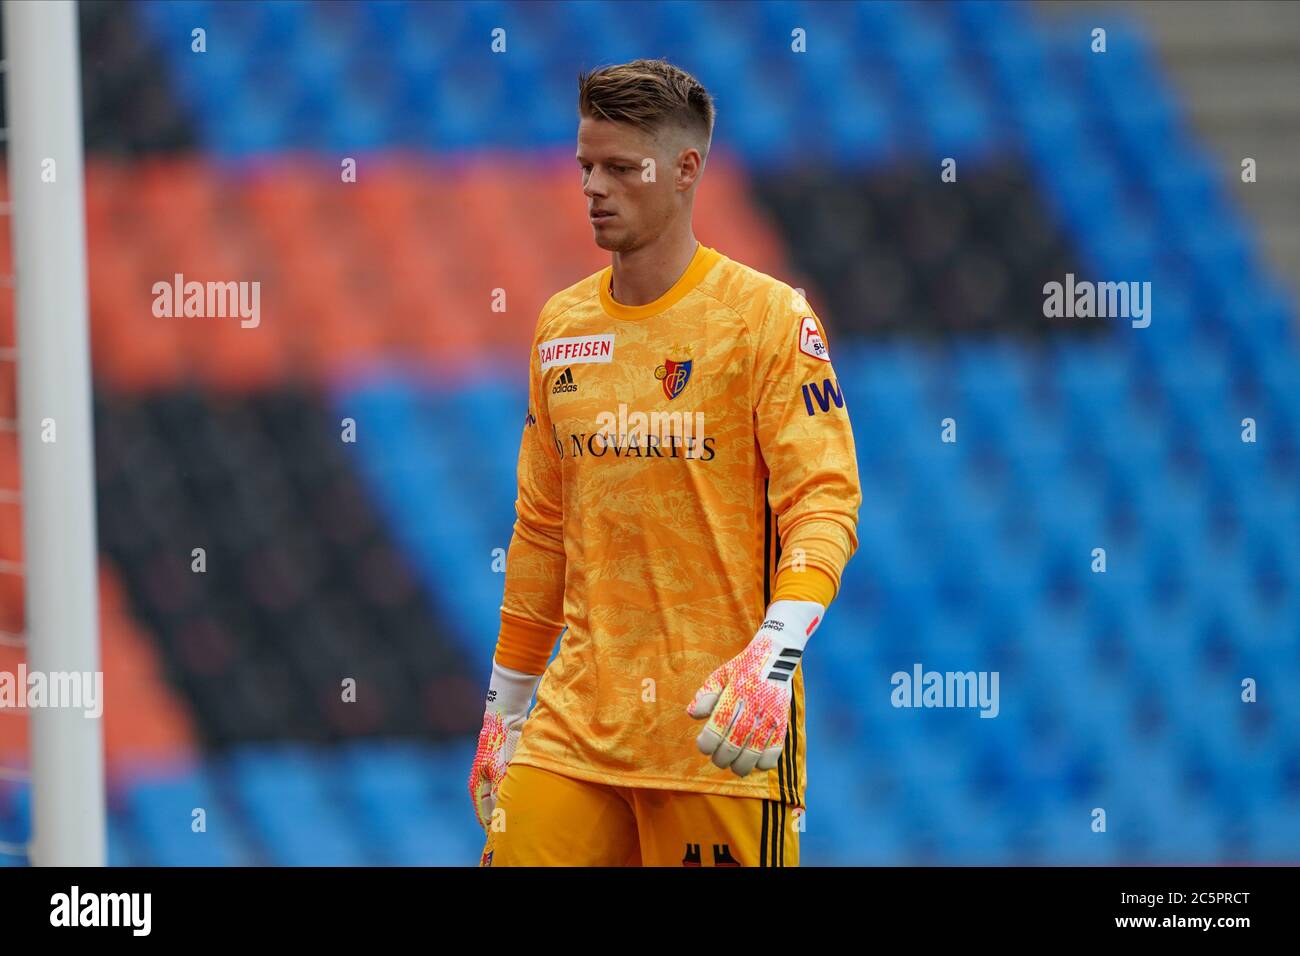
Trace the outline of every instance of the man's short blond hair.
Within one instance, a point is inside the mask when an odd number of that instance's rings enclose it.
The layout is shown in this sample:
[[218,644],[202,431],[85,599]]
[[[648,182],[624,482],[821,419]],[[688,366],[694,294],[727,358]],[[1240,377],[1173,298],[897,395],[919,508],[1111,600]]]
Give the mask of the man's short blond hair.
[[715,113],[712,96],[693,76],[662,59],[639,59],[623,64],[602,67],[579,75],[579,116],[629,124],[653,134],[672,128],[682,129],[692,136],[703,157],[707,156],[713,130]]

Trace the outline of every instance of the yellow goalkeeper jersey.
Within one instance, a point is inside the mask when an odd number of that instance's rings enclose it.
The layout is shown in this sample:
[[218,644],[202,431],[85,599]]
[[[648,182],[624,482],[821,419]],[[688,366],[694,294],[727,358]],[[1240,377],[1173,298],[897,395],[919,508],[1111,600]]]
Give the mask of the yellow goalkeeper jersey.
[[614,301],[608,267],[551,298],[540,314],[530,360],[528,405],[518,463],[517,517],[507,559],[503,613],[564,631],[512,760],[586,780],[625,786],[757,797],[804,807],[806,741],[803,671],[796,671],[785,751],[776,769],[741,777],[715,766],[694,745],[703,724],[686,714],[687,703],[713,670],[743,650],[762,622],[778,569],[818,568],[836,582],[857,545],[856,524],[861,495],[849,417],[821,323],[794,288],[701,245],[681,278],[657,301],[636,307]]

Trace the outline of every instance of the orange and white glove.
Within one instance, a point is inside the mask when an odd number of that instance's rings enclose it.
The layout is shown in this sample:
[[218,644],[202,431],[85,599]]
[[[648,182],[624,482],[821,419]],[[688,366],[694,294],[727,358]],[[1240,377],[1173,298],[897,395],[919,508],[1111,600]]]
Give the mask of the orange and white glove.
[[781,600],[772,603],[759,629],[744,651],[715,670],[696,693],[686,712],[696,719],[710,718],[697,738],[697,746],[718,768],[728,768],[743,778],[756,768],[765,772],[776,767],[784,746],[790,712],[793,677],[807,642],[824,616],[825,606],[811,601]]
[[489,829],[501,782],[519,741],[534,696],[542,675],[532,675],[502,667],[494,659],[483,723],[471,769],[468,785],[477,820],[485,831]]

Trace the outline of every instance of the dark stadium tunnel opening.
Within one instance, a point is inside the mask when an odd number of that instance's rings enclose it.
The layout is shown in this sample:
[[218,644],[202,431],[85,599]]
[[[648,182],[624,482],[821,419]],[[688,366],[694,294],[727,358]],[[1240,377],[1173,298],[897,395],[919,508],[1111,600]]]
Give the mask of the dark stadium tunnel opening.
[[814,167],[755,175],[752,185],[755,202],[771,216],[784,236],[796,273],[807,276],[826,301],[817,305],[838,334],[871,337],[895,333],[933,339],[968,333],[1012,332],[1033,339],[1057,333],[1104,334],[1107,322],[1094,318],[1045,318],[1043,285],[1088,271],[1064,229],[1051,214],[1027,169],[1014,159],[965,168],[958,182],[945,182],[923,161],[852,172]]
[[[137,5],[123,0],[99,0],[77,4],[84,146],[88,154],[134,156],[152,153],[190,152],[199,146],[197,129],[159,50],[139,17]],[[7,128],[6,97],[0,95],[0,128]],[[0,19],[0,50],[4,49],[3,23]]]
[[[356,738],[416,738],[428,741],[461,740],[478,729],[479,689],[443,620],[363,488],[339,440],[337,420],[319,396],[288,387],[265,393],[228,397],[187,389],[137,396],[96,392],[95,414],[100,550],[118,565],[135,615],[148,627],[170,681],[188,699],[202,740],[215,749],[252,741],[336,742]],[[355,681],[352,698],[344,694],[347,680]]]

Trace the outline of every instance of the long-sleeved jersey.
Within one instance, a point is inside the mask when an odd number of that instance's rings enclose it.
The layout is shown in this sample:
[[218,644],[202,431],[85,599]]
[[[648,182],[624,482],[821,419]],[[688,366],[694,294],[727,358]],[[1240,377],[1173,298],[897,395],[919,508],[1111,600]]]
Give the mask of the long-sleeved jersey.
[[857,546],[856,525],[861,496],[851,425],[820,322],[795,289],[701,245],[681,279],[654,303],[626,307],[612,299],[610,267],[550,298],[539,318],[530,361],[528,405],[518,464],[517,518],[507,558],[503,613],[565,630],[512,760],[582,779],[624,786],[759,797],[804,806],[805,755],[803,674],[796,671],[785,751],[776,770],[741,777],[713,765],[694,745],[702,725],[688,716],[685,706],[714,669],[743,650],[761,624],[777,571],[790,566],[820,569],[839,586],[840,572]]

